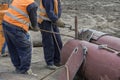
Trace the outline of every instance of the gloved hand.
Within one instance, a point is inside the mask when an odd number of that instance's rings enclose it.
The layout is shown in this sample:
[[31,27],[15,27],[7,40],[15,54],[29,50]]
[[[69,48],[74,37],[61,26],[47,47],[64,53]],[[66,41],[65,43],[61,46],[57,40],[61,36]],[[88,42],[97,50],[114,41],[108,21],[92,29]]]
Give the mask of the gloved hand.
[[58,19],[55,23],[58,27],[62,27],[63,29],[65,27],[65,23],[60,19]]
[[30,27],[30,30],[35,31],[39,31],[40,30],[39,27],[35,26],[36,27]]

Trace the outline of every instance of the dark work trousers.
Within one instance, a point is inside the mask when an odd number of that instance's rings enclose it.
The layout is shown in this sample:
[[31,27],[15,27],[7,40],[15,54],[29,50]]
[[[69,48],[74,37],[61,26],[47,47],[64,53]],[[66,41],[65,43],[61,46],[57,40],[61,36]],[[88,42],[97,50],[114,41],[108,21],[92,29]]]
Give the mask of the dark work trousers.
[[4,32],[5,38],[8,46],[9,54],[10,52],[10,57],[12,62],[15,67],[16,70],[22,73],[25,73],[28,69],[29,71],[31,60],[31,54],[32,50],[31,43],[28,38],[29,34],[22,29],[16,26],[14,26],[4,21],[2,24]]
[[[52,33],[48,33],[48,32],[41,31],[42,37],[42,41],[44,53],[45,60],[48,66],[49,65],[53,65],[57,63],[60,63],[60,53],[58,47],[59,45],[60,51],[62,47],[62,42],[61,38],[59,34],[55,34],[55,38]],[[52,23],[48,21],[44,21],[40,24],[39,25],[40,29],[47,30],[47,31],[51,31],[59,33],[59,30],[57,26],[53,25],[52,24]],[[57,45],[55,39],[56,38],[58,45],[57,47]]]

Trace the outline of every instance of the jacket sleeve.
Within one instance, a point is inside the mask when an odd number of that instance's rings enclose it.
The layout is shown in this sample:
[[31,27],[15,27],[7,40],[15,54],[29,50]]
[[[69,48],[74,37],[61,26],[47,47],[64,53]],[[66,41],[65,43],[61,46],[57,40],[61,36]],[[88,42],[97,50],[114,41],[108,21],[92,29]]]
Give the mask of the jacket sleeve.
[[[59,6],[58,11],[59,12],[57,16],[54,12],[54,0],[42,0],[43,6],[45,7],[46,11],[47,14],[49,18],[52,22],[56,22],[60,16],[61,14],[61,10],[59,2],[58,3]],[[58,0],[58,1],[59,1],[60,0]],[[60,9],[60,10],[59,11],[59,9]]]
[[31,22],[32,27],[38,26],[37,19],[37,10],[38,6],[35,2],[31,4],[27,7],[27,11]]

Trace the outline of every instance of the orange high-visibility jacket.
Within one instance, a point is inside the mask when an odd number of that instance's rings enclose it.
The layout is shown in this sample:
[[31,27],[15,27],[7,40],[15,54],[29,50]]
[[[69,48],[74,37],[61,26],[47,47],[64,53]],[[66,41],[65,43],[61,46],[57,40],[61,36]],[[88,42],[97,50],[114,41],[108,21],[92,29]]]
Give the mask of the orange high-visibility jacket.
[[[38,17],[38,22],[41,23],[42,23],[43,20],[51,21],[48,17],[45,9],[42,3],[42,0],[40,0],[40,5],[38,13],[39,14]],[[54,0],[54,12],[57,16],[58,12],[58,0]]]
[[9,23],[17,26],[22,28],[26,31],[28,31],[30,22],[29,17],[27,11],[27,9],[26,9],[28,5],[29,5],[35,1],[33,0],[13,0],[12,4],[10,5],[8,11],[6,12],[3,20]]

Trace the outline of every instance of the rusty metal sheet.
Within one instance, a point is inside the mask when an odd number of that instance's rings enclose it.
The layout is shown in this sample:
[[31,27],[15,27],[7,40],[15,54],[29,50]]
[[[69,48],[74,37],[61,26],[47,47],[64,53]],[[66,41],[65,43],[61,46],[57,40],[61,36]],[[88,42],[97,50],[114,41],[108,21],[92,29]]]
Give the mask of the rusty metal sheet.
[[79,39],[82,40],[89,41],[96,44],[104,44],[109,45],[107,46],[113,49],[120,51],[120,45],[119,41],[120,43],[120,38],[119,38],[112,36],[109,34],[94,30],[90,29],[81,29],[83,30],[79,31]]
[[109,35],[109,34],[102,32],[91,29],[83,28],[85,29],[82,29],[80,30],[78,35],[78,39],[87,41],[96,40],[97,40],[101,37],[105,35]]

